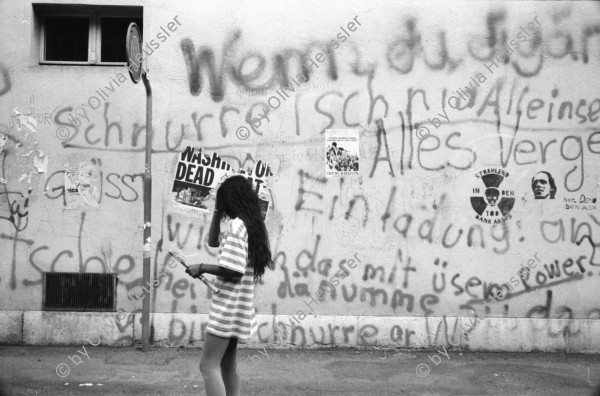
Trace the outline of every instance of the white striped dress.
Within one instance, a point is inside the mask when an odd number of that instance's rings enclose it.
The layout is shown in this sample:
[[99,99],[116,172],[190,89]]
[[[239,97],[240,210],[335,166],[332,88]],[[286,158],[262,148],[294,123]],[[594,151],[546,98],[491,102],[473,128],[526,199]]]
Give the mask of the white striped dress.
[[248,231],[242,219],[237,218],[229,221],[225,234],[220,241],[218,264],[219,266],[244,274],[239,278],[226,278],[217,276],[215,286],[220,289],[220,293],[212,295],[207,332],[217,336],[226,338],[233,337],[247,339],[256,331],[257,327],[254,305],[254,268],[248,261]]

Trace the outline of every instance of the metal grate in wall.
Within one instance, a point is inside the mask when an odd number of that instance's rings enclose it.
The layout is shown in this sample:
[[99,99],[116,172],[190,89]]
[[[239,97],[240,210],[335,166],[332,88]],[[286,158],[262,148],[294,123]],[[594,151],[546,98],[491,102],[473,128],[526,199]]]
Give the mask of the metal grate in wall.
[[114,311],[116,304],[116,292],[117,278],[116,274],[90,273],[68,273],[46,272],[43,275],[43,311]]

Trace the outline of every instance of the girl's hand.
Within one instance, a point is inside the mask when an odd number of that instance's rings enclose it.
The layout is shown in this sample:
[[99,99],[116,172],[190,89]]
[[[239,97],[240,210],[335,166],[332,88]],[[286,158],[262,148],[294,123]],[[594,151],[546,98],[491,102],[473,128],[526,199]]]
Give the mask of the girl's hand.
[[191,277],[196,278],[197,278],[202,274],[206,272],[201,269],[202,264],[194,264],[196,265],[191,265],[186,269],[186,273],[188,273]]

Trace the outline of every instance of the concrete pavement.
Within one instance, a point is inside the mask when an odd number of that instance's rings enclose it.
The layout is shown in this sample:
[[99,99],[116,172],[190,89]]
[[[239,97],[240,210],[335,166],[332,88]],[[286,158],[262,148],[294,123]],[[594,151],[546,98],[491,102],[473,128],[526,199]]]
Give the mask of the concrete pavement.
[[[242,395],[592,395],[594,386],[600,384],[600,355],[582,354],[516,353],[467,353],[442,349],[438,351],[421,352],[390,350],[327,349],[323,350],[253,350],[243,349],[238,351],[238,369],[243,381]],[[87,345],[76,347],[0,346],[0,395],[204,395],[204,386],[198,365],[201,349],[154,348],[146,354],[134,348],[114,348]]]

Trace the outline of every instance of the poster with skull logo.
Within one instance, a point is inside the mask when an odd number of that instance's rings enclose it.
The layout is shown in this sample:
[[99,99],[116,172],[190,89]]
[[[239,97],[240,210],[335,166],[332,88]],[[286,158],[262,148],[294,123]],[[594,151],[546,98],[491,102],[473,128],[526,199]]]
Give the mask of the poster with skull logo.
[[475,175],[477,179],[477,185],[473,187],[470,199],[471,205],[477,214],[476,219],[487,224],[497,224],[505,221],[511,218],[510,212],[514,206],[515,200],[514,190],[510,189],[506,189],[506,182],[501,188],[501,184],[509,177],[509,173],[501,169],[490,168],[480,171]]

